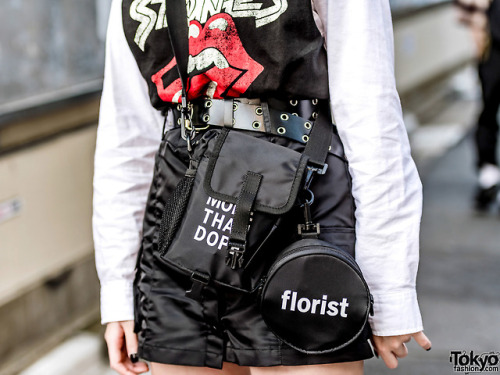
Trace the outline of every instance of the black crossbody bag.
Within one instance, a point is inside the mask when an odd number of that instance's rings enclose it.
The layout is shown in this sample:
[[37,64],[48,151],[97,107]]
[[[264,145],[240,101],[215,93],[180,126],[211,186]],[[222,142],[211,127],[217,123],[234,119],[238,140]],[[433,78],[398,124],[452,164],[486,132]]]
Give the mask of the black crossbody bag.
[[[192,287],[185,294],[200,301],[204,286],[209,284],[257,295],[265,323],[283,341],[297,350],[307,353],[331,352],[347,345],[358,337],[366,324],[373,302],[367,285],[353,257],[343,250],[319,239],[320,225],[311,221],[310,206],[315,199],[309,187],[313,178],[324,174],[328,166],[326,160],[334,129],[327,113],[322,110],[313,125],[308,141],[302,153],[272,142],[266,135],[233,129],[230,121],[223,127],[197,134],[190,122],[190,110],[186,95],[188,52],[188,33],[185,0],[170,1],[167,12],[168,28],[182,83],[182,98],[180,123],[182,136],[186,141],[189,154],[189,165],[184,176],[166,202],[157,234],[159,258],[168,266],[191,277]],[[290,210],[299,205],[304,209],[304,221],[293,235],[302,238],[284,247],[269,246],[269,241],[279,234],[281,220]]]

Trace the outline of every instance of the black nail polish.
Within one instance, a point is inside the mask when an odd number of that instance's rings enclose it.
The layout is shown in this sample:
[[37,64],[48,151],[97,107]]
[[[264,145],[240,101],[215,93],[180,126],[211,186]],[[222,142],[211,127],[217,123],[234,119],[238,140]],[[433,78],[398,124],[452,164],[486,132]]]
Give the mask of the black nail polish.
[[426,351],[430,351],[432,348],[433,347],[428,347],[430,348],[426,349]]
[[137,363],[139,361],[139,357],[138,357],[137,353],[132,353],[134,354],[130,354],[130,356],[129,356],[132,363]]

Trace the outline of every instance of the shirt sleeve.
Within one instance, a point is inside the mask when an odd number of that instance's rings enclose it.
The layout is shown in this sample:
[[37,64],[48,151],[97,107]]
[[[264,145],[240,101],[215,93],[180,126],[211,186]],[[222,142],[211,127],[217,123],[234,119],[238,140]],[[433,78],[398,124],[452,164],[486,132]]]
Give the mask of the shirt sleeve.
[[140,247],[143,219],[147,196],[152,179],[154,164],[154,155],[161,141],[162,115],[150,105],[146,82],[140,73],[134,58],[127,44],[123,30],[121,14],[121,1],[113,0],[108,27],[104,83],[101,104],[94,164],[93,231],[97,271],[101,284],[101,323],[133,319],[133,306],[132,287],[137,254]]
[[414,163],[411,157],[408,138],[403,121],[399,97],[395,87],[393,33],[389,0],[314,0],[314,6],[320,19],[327,46],[331,103],[338,130],[344,146],[352,179],[352,191],[356,205],[356,257],[374,297],[374,316],[369,319],[374,334],[384,336],[414,333],[423,329],[415,288],[419,256],[419,237],[422,203],[422,186]]

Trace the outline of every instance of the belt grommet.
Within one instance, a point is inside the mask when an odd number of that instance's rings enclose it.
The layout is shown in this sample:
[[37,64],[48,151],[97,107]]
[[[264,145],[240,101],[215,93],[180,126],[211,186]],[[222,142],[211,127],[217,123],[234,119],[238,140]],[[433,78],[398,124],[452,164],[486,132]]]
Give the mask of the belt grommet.
[[177,106],[177,110],[180,111],[182,110],[182,104],[178,104]]
[[258,121],[254,121],[252,124],[253,129],[259,129],[261,125],[262,124]]
[[329,146],[328,150],[331,151],[332,147],[333,146]]
[[233,111],[236,111],[238,108],[238,104],[235,102],[233,102]]
[[318,99],[313,99],[312,102],[313,105],[317,105],[319,101]]
[[292,99],[291,101],[290,99],[290,104],[293,106],[297,106],[298,104],[298,100],[296,99]]
[[289,115],[284,113],[283,114],[282,113],[280,117],[281,119],[281,120],[285,121],[289,120]]
[[204,104],[205,108],[211,108],[213,104],[211,100],[209,99],[207,100],[206,100]]
[[178,118],[177,121],[177,123],[180,127],[181,123],[181,118]]
[[304,127],[309,130],[310,128],[311,130],[312,124],[310,122],[305,122]]
[[233,118],[232,121],[232,122],[233,127],[236,123],[235,118]]
[[292,113],[292,115],[298,117],[298,113],[294,113],[296,112]]
[[286,133],[286,129],[283,127],[279,127],[277,130],[278,134],[279,134],[281,135]]
[[307,135],[303,135],[302,138],[303,142],[306,143],[308,142],[309,138],[309,136]]
[[260,107],[258,107],[255,109],[255,113],[260,116],[261,115],[263,114],[263,110],[262,107],[258,106]]
[[312,117],[313,119],[317,119],[318,117],[318,113],[317,112],[313,112],[312,115]]
[[204,114],[202,120],[204,121],[202,122],[208,123],[210,119],[210,118],[209,114]]

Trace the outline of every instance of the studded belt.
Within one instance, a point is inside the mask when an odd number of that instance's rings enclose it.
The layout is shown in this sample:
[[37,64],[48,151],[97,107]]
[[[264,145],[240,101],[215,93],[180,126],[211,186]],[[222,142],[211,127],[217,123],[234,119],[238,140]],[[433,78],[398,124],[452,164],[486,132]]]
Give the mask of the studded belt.
[[[272,99],[267,100],[239,98],[231,99],[210,99],[206,98],[196,100],[190,103],[191,120],[189,125],[198,131],[204,130],[212,126],[222,126],[251,131],[257,131],[284,137],[303,143],[307,143],[312,126],[320,110],[328,110],[328,102],[324,100],[291,100],[287,101]],[[173,108],[174,124],[179,127],[181,123],[180,105]]]

